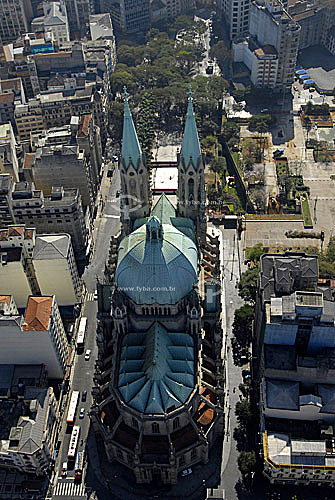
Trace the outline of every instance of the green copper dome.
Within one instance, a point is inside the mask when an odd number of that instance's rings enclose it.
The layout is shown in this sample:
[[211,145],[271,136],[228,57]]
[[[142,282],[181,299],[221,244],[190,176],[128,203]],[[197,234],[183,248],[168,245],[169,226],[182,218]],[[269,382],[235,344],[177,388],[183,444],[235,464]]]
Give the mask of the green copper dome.
[[194,241],[170,224],[162,224],[157,216],[151,216],[148,221],[123,239],[120,244],[118,254],[118,262],[115,275],[116,285],[137,304],[174,304],[178,302],[192,290],[193,285],[197,280],[198,252]]

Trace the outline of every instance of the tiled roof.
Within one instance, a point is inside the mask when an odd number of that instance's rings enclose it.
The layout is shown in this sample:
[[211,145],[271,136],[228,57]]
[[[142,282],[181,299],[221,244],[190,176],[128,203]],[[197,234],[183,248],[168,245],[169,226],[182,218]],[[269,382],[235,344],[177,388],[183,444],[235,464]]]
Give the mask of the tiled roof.
[[78,137],[88,136],[89,125],[92,118],[92,114],[89,114],[81,116],[78,133]]
[[5,303],[9,306],[11,298],[11,295],[0,295],[0,303]]
[[34,229],[26,229],[24,233],[24,238],[25,240],[32,239],[35,231]]
[[53,297],[49,296],[39,297],[33,297],[29,297],[24,320],[23,330],[34,331],[44,331],[48,330],[51,312],[52,312]]
[[155,321],[152,326],[147,332],[139,333],[129,333],[124,336],[121,349],[118,388],[126,403],[142,413],[151,414],[164,414],[172,408],[176,408],[184,404],[194,388],[194,345],[192,337],[185,333],[168,332],[164,327]]
[[25,228],[24,226],[9,226],[8,231],[8,236],[21,236],[24,234]]
[[7,103],[14,102],[14,94],[13,92],[10,92],[6,93],[0,94],[0,104],[1,104]]
[[8,230],[1,230],[0,233],[0,241],[7,241],[8,239]]
[[190,446],[197,443],[198,439],[198,434],[191,423],[184,427],[171,434],[171,440],[174,448],[176,452],[180,451],[182,449]]
[[37,236],[34,250],[33,255],[33,259],[36,260],[53,259],[66,258],[68,254],[71,241],[71,237],[67,234],[58,234],[56,235],[43,235]]

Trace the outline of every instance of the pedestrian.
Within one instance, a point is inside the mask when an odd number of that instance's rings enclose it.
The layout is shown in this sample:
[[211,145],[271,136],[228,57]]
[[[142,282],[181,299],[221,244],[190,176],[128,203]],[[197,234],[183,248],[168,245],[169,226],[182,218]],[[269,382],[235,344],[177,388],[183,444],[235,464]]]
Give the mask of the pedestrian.
[[235,393],[236,389],[236,387],[233,388],[233,393]]

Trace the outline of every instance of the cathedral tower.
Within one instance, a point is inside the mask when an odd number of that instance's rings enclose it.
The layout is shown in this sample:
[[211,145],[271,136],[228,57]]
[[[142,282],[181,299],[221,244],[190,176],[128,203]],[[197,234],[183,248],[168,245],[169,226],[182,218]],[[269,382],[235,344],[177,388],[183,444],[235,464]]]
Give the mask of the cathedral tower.
[[128,234],[132,229],[132,223],[135,219],[145,217],[150,214],[151,204],[151,191],[149,181],[149,174],[142,152],[130,110],[128,100],[128,95],[124,87],[124,117],[122,147],[120,167],[121,187],[121,203],[120,207],[121,213],[121,220],[125,233]]
[[178,159],[178,211],[180,216],[191,218],[196,224],[199,236],[206,233],[206,207],[204,166],[193,107],[192,91],[190,87],[188,102],[188,106],[182,146]]

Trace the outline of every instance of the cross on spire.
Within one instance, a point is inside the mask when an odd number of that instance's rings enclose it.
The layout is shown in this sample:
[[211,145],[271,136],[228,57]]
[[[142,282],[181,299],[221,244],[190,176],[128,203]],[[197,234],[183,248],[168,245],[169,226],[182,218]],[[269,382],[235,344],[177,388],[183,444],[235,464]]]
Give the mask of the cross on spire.
[[192,85],[189,85],[189,89],[188,96],[189,94],[188,100],[191,101],[192,99],[193,92],[192,89]]
[[129,94],[127,92],[127,88],[125,85],[123,88],[123,96],[125,99],[126,100]]

